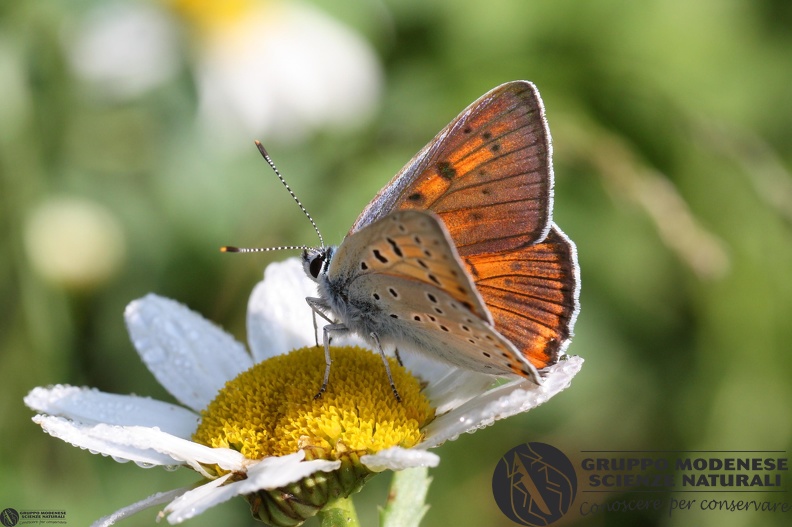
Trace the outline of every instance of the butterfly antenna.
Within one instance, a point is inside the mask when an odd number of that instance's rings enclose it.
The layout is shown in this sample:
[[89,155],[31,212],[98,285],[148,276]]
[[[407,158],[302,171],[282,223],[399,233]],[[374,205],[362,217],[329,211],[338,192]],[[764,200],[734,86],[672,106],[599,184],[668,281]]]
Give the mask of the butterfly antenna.
[[297,197],[279,171],[266,150],[259,140],[255,140],[254,142],[262,156],[277,176],[286,189],[310,222],[318,236],[320,243],[321,248],[325,247],[322,235],[313,219],[301,202]]
[[281,246],[275,247],[253,248],[243,248],[232,246],[224,246],[220,248],[221,252],[238,253],[249,253],[264,252],[284,250],[305,250],[312,248],[308,246]]

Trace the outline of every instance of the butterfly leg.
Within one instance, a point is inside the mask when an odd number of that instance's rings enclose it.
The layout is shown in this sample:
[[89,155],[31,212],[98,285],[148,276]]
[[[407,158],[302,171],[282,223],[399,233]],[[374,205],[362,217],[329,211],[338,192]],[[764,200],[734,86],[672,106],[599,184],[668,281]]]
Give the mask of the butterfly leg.
[[312,318],[314,331],[315,339],[315,346],[319,348],[318,333],[317,314],[315,310],[313,310],[312,313]]
[[323,304],[320,298],[307,297],[306,300],[313,312],[313,320],[317,345],[318,347],[318,328],[316,316],[317,315],[329,323],[323,327],[323,342],[325,354],[325,362],[326,366],[321,387],[313,399],[318,399],[326,390],[328,383],[331,363],[330,348],[331,337],[330,333],[335,332],[337,333],[350,331],[345,325],[337,323],[330,319],[322,310]]
[[317,315],[324,319],[324,320],[330,324],[336,323],[328,317],[323,311],[323,304],[321,299],[312,297],[306,297],[306,301],[313,313],[313,323],[315,335],[315,340],[317,348],[319,345],[318,338],[318,334]]
[[373,332],[369,335],[375,343],[376,347],[380,354],[383,361],[388,379],[392,390],[395,397],[398,402],[401,402],[401,397],[397,390],[390,370],[389,363],[382,347],[378,335]]
[[314,399],[319,399],[326,390],[328,383],[331,364],[332,362],[330,354],[331,333],[345,333],[350,330],[345,325],[332,323],[324,326],[323,329],[323,340],[325,355],[325,370],[322,383],[319,391],[314,397]]
[[395,356],[399,364],[399,365],[403,367],[404,365],[399,352],[398,348],[395,348],[394,353],[395,351]]

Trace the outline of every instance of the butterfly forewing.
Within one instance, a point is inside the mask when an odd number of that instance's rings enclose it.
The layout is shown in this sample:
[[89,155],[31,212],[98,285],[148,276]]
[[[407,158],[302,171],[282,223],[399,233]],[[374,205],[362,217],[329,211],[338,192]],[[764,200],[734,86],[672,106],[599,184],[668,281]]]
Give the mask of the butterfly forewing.
[[353,232],[394,210],[407,209],[431,210],[441,217],[460,255],[510,250],[542,239],[549,229],[552,195],[551,146],[542,104],[535,87],[530,82],[518,81],[502,85],[477,100],[437,135],[435,139],[408,163],[366,208],[352,227]]
[[476,286],[492,315],[496,327],[536,368],[540,369],[556,362],[558,356],[567,346],[578,310],[578,281],[575,248],[571,242],[554,224],[550,232],[542,243],[503,253],[478,255],[464,258],[468,267],[476,278]]

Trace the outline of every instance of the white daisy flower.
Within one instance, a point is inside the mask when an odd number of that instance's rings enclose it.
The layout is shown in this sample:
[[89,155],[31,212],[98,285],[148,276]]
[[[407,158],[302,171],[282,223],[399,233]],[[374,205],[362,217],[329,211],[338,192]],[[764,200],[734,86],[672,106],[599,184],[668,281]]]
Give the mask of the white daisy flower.
[[566,388],[583,363],[582,359],[570,356],[550,368],[541,387],[521,378],[492,388],[492,377],[461,371],[414,357],[405,357],[407,369],[391,358],[390,367],[403,402],[396,402],[377,353],[357,347],[334,347],[330,385],[321,398],[315,399],[324,371],[324,350],[315,346],[312,317],[303,297],[315,294],[315,284],[305,276],[298,258],[267,266],[265,280],[256,286],[249,303],[248,319],[250,354],[226,332],[174,301],[151,294],[128,305],[125,314],[128,330],[140,356],[161,384],[182,404],[177,405],[142,397],[110,394],[91,389],[60,385],[32,390],[24,402],[38,413],[33,419],[48,433],[81,448],[124,462],[133,461],[141,466],[190,467],[203,478],[197,485],[150,496],[94,523],[105,527],[151,506],[167,504],[160,514],[175,525],[235,496],[245,496],[255,517],[273,525],[297,525],[335,500],[348,496],[378,471],[437,466],[440,458],[428,449],[509,416],[530,410]]
[[194,31],[197,50],[195,68],[200,118],[212,144],[220,142],[229,149],[244,143],[236,138],[261,137],[265,140],[299,141],[308,133],[328,127],[353,128],[364,123],[374,114],[382,88],[382,67],[374,49],[361,35],[310,4],[293,0],[283,1],[238,0],[233,2],[217,2],[213,0],[167,0],[175,13],[185,19]]

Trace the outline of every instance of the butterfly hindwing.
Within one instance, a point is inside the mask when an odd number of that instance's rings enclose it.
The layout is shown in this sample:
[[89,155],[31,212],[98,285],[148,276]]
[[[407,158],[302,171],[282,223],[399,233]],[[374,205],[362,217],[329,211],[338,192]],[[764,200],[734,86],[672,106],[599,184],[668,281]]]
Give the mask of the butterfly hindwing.
[[475,279],[476,286],[492,315],[495,326],[536,368],[540,369],[556,362],[559,354],[564,351],[569,341],[579,307],[578,290],[579,278],[574,245],[554,224],[547,237],[540,243],[504,253],[471,256],[464,259]]

